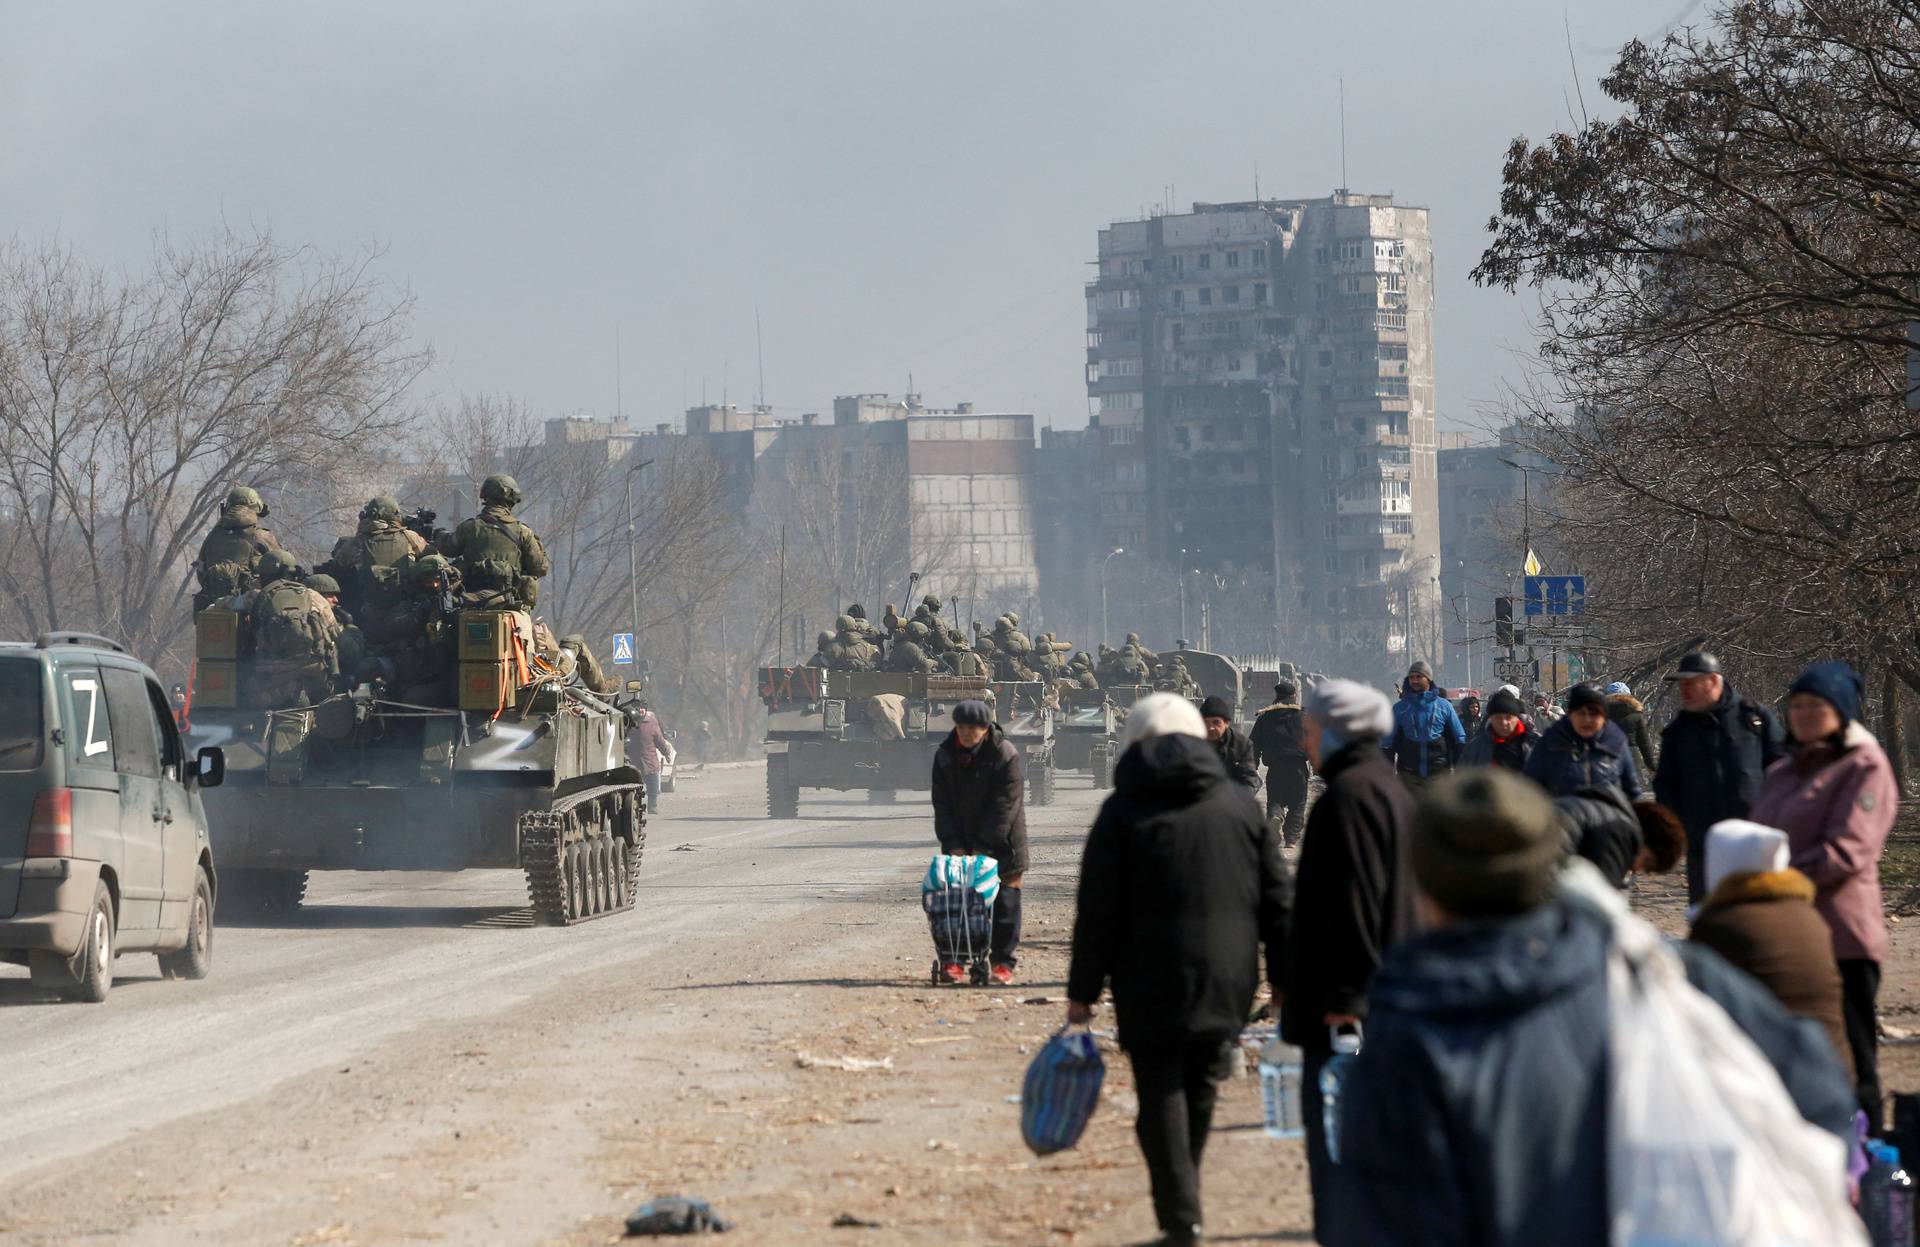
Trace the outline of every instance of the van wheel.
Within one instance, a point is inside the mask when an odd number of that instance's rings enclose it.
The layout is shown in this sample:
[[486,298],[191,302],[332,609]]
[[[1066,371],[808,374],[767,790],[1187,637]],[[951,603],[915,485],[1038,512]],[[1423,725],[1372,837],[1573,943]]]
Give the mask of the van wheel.
[[70,966],[74,984],[60,988],[63,998],[72,1002],[99,1003],[104,1002],[113,983],[115,922],[112,898],[104,881],[98,881],[87,921],[86,937]]
[[213,889],[204,867],[197,869],[195,890],[191,906],[186,943],[180,950],[159,955],[158,960],[163,977],[170,979],[203,980],[210,972],[213,931]]

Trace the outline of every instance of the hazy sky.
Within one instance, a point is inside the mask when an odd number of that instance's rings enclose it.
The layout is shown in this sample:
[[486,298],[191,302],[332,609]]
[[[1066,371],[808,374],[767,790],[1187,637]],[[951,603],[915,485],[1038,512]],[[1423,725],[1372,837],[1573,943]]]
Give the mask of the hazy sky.
[[193,234],[223,219],[338,251],[383,244],[385,275],[418,295],[417,330],[439,353],[425,392],[509,391],[544,412],[613,411],[619,325],[625,411],[642,424],[673,419],[688,402],[755,397],[755,307],[763,324],[767,400],[783,412],[827,409],[834,394],[916,387],[931,401],[1030,411],[1063,428],[1085,424],[1083,286],[1101,225],[1161,202],[1250,198],[1255,178],[1267,196],[1323,196],[1340,183],[1338,79],[1346,77],[1349,186],[1431,207],[1436,256],[1439,408],[1450,425],[1479,424],[1530,351],[1530,302],[1471,285],[1508,140],[1566,127],[1573,85],[1562,22],[1567,11],[1588,107],[1617,44],[1693,13],[1699,0],[1622,0],[1569,7],[1533,0],[928,3],[570,3],[564,2],[52,3],[0,0],[0,229],[31,241],[54,236],[102,259],[138,260],[156,227]]

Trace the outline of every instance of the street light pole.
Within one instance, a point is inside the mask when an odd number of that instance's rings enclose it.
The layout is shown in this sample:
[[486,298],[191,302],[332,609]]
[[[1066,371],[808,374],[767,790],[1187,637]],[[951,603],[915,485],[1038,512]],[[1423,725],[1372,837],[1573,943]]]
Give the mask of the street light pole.
[[1179,636],[1176,640],[1183,640],[1187,637],[1188,623],[1186,585],[1186,557],[1189,551],[1185,548],[1180,549],[1181,562],[1179,566],[1179,582],[1178,587],[1180,622]]
[[1108,614],[1107,564],[1112,557],[1124,554],[1124,547],[1117,547],[1102,559],[1100,570],[1102,617],[1101,644],[1110,644],[1111,637]]
[[637,561],[637,540],[633,494],[633,484],[635,475],[653,463],[654,459],[649,459],[629,466],[625,475],[626,513],[627,531],[629,542],[629,589],[630,607],[629,630],[637,634],[638,628]]

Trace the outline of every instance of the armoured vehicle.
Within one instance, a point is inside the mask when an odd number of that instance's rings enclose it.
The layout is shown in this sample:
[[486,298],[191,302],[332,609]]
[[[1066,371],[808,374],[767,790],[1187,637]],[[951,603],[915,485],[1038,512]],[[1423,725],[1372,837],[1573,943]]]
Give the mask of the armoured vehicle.
[[1190,649],[1181,649],[1162,656],[1163,664],[1175,657],[1181,658],[1194,682],[1200,686],[1203,696],[1220,696],[1234,708],[1234,720],[1240,718],[1247,695],[1247,688],[1241,667],[1232,659],[1222,655]]
[[1127,710],[1136,700],[1153,692],[1151,685],[1122,685],[1098,690],[1077,690],[1063,695],[1055,737],[1053,765],[1056,770],[1089,773],[1097,790],[1112,786],[1112,767],[1117,758],[1117,741]]
[[525,873],[535,921],[560,926],[633,908],[645,836],[643,779],[625,750],[627,721],[621,707],[574,685],[532,651],[532,620],[524,612],[462,611],[457,618],[460,706],[428,706],[389,699],[367,684],[307,706],[248,708],[246,659],[209,659],[208,654],[244,650],[215,636],[228,622],[202,615],[190,738],[225,752],[225,785],[207,804],[215,852],[221,864],[221,901],[257,916],[287,915],[299,907],[313,870],[451,870],[518,867]]
[[929,790],[933,752],[952,729],[952,706],[967,699],[991,700],[1007,738],[1022,751],[1030,786],[1030,798],[1037,806],[1053,799],[1053,715],[1040,684],[991,684],[986,678],[831,670],[815,667],[776,667],[760,669],[760,692],[767,709],[767,799],[770,818],[797,818],[802,788],[880,793]]

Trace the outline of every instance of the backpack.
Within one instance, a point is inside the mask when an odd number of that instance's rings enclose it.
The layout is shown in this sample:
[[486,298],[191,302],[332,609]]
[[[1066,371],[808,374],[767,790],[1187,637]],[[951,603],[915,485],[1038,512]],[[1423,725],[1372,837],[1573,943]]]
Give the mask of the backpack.
[[253,609],[254,654],[260,659],[301,663],[324,662],[331,647],[331,638],[309,591],[299,584],[289,581],[278,581],[258,592]]
[[251,567],[242,563],[224,561],[198,567],[199,584],[203,593],[213,600],[223,599],[255,588],[255,577]]

